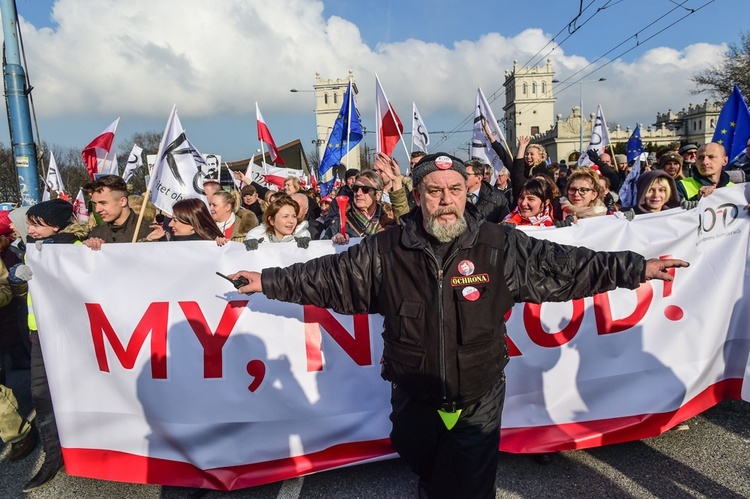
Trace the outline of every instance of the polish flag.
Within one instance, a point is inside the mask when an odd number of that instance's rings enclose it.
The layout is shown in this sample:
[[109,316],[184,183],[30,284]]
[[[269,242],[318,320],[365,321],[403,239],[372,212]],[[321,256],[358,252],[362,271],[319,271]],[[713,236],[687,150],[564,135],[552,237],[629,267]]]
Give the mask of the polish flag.
[[116,130],[120,118],[118,117],[115,121],[85,147],[82,152],[82,157],[90,178],[94,181],[94,175],[101,172],[106,165],[107,159],[113,144]]
[[257,102],[256,103],[256,111],[258,135],[258,139],[263,142],[268,146],[271,159],[273,163],[281,164],[285,164],[281,157],[269,130],[259,109]]
[[77,196],[73,203],[73,211],[76,218],[79,222],[87,222],[89,219],[89,215],[84,196],[82,189],[79,188],[79,191]]
[[282,190],[285,182],[289,176],[296,176],[302,185],[303,179],[303,173],[299,170],[287,168],[280,168],[268,165],[266,165],[265,182],[269,185],[276,185],[280,191]]
[[399,141],[403,132],[403,126],[388,100],[376,73],[376,151],[391,156],[396,145]]

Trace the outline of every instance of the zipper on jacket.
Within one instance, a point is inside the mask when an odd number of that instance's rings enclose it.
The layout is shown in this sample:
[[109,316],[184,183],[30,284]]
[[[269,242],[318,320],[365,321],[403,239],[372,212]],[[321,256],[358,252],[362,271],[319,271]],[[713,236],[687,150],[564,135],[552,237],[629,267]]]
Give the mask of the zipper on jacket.
[[425,251],[433,261],[437,270],[438,301],[439,319],[439,367],[441,384],[442,398],[444,405],[447,401],[447,390],[445,350],[444,310],[443,283],[444,270],[446,266],[455,256],[459,250],[457,247],[447,258],[443,259],[443,265],[440,266],[437,258],[428,247]]

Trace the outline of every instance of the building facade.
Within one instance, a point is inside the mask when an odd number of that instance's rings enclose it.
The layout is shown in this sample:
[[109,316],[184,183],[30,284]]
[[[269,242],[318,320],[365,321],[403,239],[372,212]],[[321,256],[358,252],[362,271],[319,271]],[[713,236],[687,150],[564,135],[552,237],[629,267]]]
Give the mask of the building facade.
[[[516,60],[511,71],[506,70],[504,83],[506,98],[504,121],[508,143],[515,149],[518,136],[532,136],[532,143],[542,144],[553,161],[565,160],[569,162],[578,157],[582,137],[583,148],[588,147],[595,115],[583,116],[580,106],[575,106],[567,116],[560,114],[554,115],[554,72],[548,59],[546,65],[534,68],[520,67]],[[669,110],[665,113],[657,113],[655,123],[646,127],[640,123],[642,141],[644,145],[650,142],[658,148],[675,144],[695,143],[701,145],[711,141],[721,107],[705,100],[702,104],[692,105],[676,113]],[[629,127],[623,129],[618,125],[609,130],[611,143],[627,142],[633,130]]]

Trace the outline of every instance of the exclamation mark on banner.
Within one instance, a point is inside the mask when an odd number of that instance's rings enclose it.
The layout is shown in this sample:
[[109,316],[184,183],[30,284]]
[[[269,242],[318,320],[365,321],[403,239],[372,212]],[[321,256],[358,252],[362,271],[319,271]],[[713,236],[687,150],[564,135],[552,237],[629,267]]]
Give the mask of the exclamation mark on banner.
[[[664,313],[666,318],[672,321],[678,321],[682,319],[684,315],[683,311],[679,306],[673,305],[669,305],[665,308]],[[663,297],[666,298],[671,296],[675,277],[676,277],[675,268],[667,269],[667,273],[671,275],[673,279],[672,281],[663,281]],[[671,259],[673,255],[660,256],[660,259]]]

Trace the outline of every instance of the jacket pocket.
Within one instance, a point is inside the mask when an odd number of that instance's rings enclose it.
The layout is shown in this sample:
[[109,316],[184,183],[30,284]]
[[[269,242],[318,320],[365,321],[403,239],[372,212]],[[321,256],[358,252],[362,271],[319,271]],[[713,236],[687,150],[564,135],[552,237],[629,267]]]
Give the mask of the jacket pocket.
[[384,345],[382,375],[385,380],[391,381],[403,386],[403,388],[413,396],[425,396],[425,377],[424,373],[425,363],[425,353],[416,348],[396,342],[386,340]]
[[398,340],[403,343],[420,346],[422,345],[422,330],[424,327],[425,303],[408,300],[404,300],[398,310],[398,317],[399,321],[398,330]]
[[487,304],[489,293],[485,286],[468,286],[455,288],[454,291],[460,327],[460,335],[458,339],[461,345],[468,345],[479,342],[487,342],[497,334],[493,322],[496,318],[496,314],[488,313],[490,309]]
[[476,401],[489,390],[501,378],[504,366],[507,362],[505,358],[505,349],[502,343],[493,341],[485,344],[462,350],[458,352],[459,377],[459,392],[463,401]]

